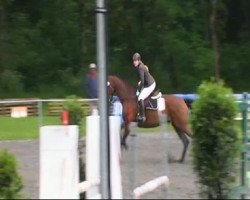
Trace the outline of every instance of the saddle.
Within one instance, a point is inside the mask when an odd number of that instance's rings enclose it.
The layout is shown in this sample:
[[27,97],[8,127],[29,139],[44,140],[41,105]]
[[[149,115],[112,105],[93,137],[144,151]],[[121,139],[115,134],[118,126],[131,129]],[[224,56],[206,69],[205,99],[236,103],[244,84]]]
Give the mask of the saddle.
[[154,90],[151,94],[150,94],[148,98],[144,100],[145,109],[148,110],[158,110],[158,103],[157,99],[161,98],[162,96],[162,94],[159,89]]

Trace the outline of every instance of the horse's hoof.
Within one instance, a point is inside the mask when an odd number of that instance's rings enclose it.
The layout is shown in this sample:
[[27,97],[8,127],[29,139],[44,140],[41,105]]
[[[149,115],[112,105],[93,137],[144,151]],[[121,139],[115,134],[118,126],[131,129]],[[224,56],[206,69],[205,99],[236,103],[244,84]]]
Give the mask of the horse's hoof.
[[184,163],[184,160],[182,159],[181,158],[178,162],[182,164]]
[[175,159],[171,156],[168,156],[168,163],[184,163],[184,160],[182,159]]
[[172,158],[169,158],[168,161],[168,163],[177,163],[177,160]]
[[122,149],[128,150],[128,146],[126,145],[121,146],[124,148]]
[[123,149],[128,150],[128,147],[126,143],[121,143],[122,150]]
[[168,155],[168,163],[176,163],[176,159],[175,159],[170,155]]

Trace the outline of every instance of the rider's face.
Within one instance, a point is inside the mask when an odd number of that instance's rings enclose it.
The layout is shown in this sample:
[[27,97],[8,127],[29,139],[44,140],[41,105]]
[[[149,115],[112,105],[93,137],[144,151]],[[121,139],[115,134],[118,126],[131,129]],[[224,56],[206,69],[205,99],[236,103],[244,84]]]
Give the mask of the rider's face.
[[139,64],[139,60],[133,60],[133,64],[136,68]]

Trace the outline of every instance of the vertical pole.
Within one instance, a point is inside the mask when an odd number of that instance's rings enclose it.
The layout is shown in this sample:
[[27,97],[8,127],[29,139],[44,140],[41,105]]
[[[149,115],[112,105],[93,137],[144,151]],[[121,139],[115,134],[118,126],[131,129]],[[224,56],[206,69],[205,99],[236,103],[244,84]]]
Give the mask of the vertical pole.
[[106,65],[106,38],[105,15],[107,11],[105,7],[105,0],[96,0],[96,17],[97,39],[97,63],[99,70],[98,82],[99,94],[98,92],[99,98],[100,120],[100,140],[101,172],[101,189],[102,199],[110,199],[111,195],[110,190],[110,179],[109,144],[109,122],[107,109],[108,105],[107,96],[107,88]]
[[241,184],[244,189],[243,192],[243,194],[241,194],[241,199],[245,199],[245,189],[246,185],[247,165],[247,144],[248,140],[247,133],[247,93],[243,93],[243,102],[242,119],[242,123],[243,139],[243,143],[244,145],[242,155],[242,171]]
[[[138,142],[138,138],[139,136],[137,132],[138,130],[137,125],[134,121],[133,123],[130,123],[130,127],[131,133],[130,132],[131,142],[131,150],[129,150],[131,153],[130,157],[132,158],[130,162],[131,163],[130,167],[131,167],[130,171],[130,175],[131,187],[132,185],[131,191],[133,191],[137,186],[137,168],[139,164],[138,161],[138,154],[137,156],[138,151],[137,147]],[[133,196],[130,196],[131,199],[133,199]],[[133,193],[130,194],[133,195]]]
[[38,122],[39,130],[40,130],[41,125],[42,127],[42,120],[43,114],[42,111],[43,110],[42,106],[43,108],[42,103],[43,103],[42,100],[38,100]]

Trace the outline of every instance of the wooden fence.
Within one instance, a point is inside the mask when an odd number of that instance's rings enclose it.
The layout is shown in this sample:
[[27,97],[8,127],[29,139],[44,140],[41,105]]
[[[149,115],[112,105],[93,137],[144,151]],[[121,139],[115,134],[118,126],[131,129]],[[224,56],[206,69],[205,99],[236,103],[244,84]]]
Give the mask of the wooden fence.
[[[8,117],[12,116],[14,110],[18,110],[18,111],[22,110],[25,112],[27,112],[27,116],[38,116],[39,114],[39,103],[42,109],[46,108],[47,111],[47,115],[52,116],[60,116],[62,112],[64,109],[65,99],[51,99],[47,100],[35,98],[31,98],[33,99],[4,99],[0,101],[0,116],[8,116]],[[90,115],[91,111],[91,104],[98,104],[95,101],[87,99],[80,99],[79,102],[84,112],[84,115]]]
[[[48,114],[51,116],[57,116],[61,115],[61,114],[64,109],[64,102],[60,101],[56,102],[58,101],[54,101],[52,102],[48,102]],[[84,111],[85,116],[90,114],[90,103],[88,102],[79,102],[81,106]]]
[[27,115],[30,116],[37,116],[38,114],[38,100],[40,99],[22,99],[20,102],[20,99],[9,99],[7,100],[2,100],[5,102],[0,104],[0,116],[11,116],[12,109],[20,107],[23,107],[27,109]]

